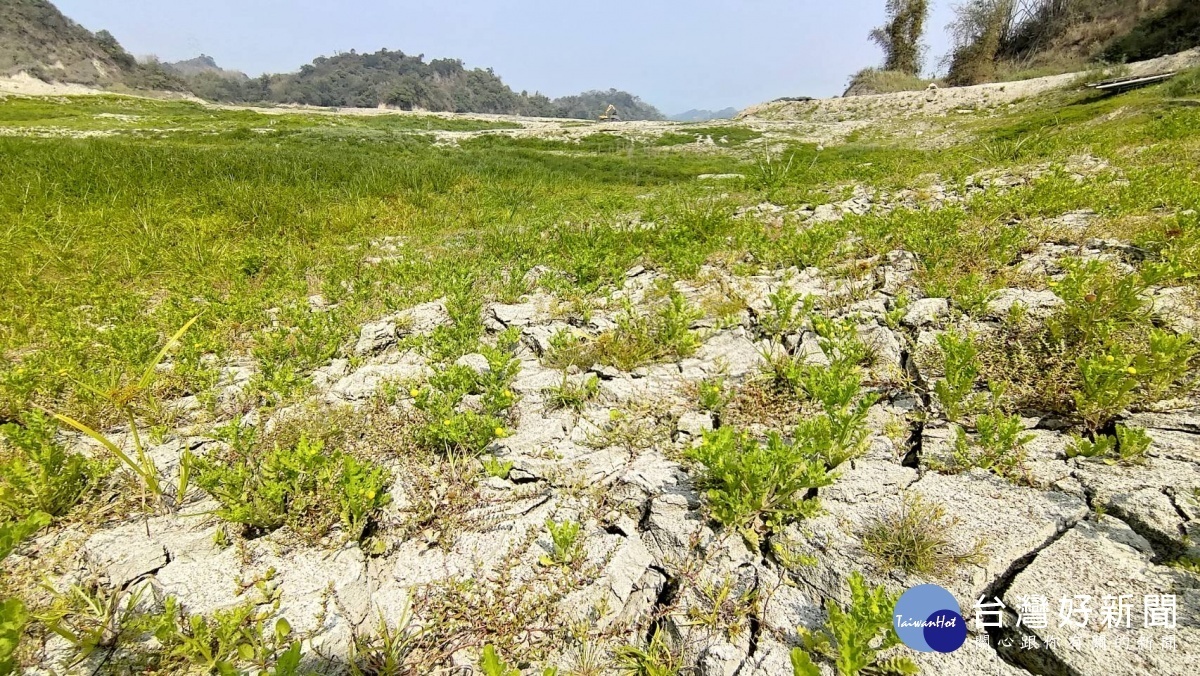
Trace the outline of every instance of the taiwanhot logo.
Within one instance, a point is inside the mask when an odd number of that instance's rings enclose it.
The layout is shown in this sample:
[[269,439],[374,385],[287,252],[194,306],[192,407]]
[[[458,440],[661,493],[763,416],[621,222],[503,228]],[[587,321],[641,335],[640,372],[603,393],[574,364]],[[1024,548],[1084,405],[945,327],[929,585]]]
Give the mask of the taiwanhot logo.
[[896,603],[894,614],[894,627],[901,641],[907,646],[917,651],[949,653],[955,651],[965,643],[967,636],[967,627],[958,603],[951,593],[939,585],[925,584],[907,590]]

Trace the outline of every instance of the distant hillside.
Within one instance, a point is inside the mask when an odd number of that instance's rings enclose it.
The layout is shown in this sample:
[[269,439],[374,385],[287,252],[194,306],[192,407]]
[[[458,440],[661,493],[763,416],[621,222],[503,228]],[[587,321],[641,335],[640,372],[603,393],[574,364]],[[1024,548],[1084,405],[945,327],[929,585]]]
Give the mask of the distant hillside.
[[717,111],[692,109],[684,113],[670,116],[669,120],[683,122],[700,122],[712,120],[729,119],[733,119],[739,112],[737,108],[730,107],[725,109]]
[[593,90],[576,95],[557,98],[551,102],[552,109],[550,115],[556,117],[582,119],[594,119],[610,105],[615,106],[622,120],[664,120],[664,116],[658,109],[636,96],[620,90],[611,89],[607,91]]
[[295,73],[267,75],[252,79],[239,72],[222,69],[208,56],[165,65],[168,70],[184,77],[190,90],[199,97],[216,101],[246,103],[265,102],[302,104],[329,107],[353,107],[368,108],[387,106],[407,110],[483,113],[594,119],[611,104],[616,106],[623,119],[664,119],[660,112],[634,95],[613,89],[606,92],[594,91],[552,100],[538,93],[514,92],[490,69],[469,69],[458,59],[436,59],[427,63],[422,55],[412,56],[397,50],[383,49],[374,53],[351,52],[316,59]]
[[242,80],[249,79],[243,72],[222,69],[211,56],[203,54],[192,59],[170,63],[161,63],[162,67],[167,71],[183,77],[192,77],[203,74],[210,74]]
[[112,35],[103,30],[94,34],[63,15],[53,4],[45,0],[0,0],[0,75],[12,75],[23,72],[45,80],[77,83],[95,86],[125,85],[129,87],[176,90],[183,88],[183,83],[154,64],[140,64],[126,52]]
[[295,73],[248,77],[242,72],[222,69],[211,56],[203,55],[188,60],[163,64],[152,58],[140,64],[106,30],[94,34],[66,17],[48,0],[0,0],[0,76],[25,72],[40,79],[103,87],[122,86],[140,89],[187,90],[206,100],[242,103],[292,103],[331,107],[392,107],[409,110],[507,114],[594,119],[611,104],[616,106],[623,120],[664,119],[660,112],[634,95],[613,89],[587,92],[554,100],[538,93],[514,92],[490,69],[468,68],[458,59],[424,60],[423,55],[412,56],[388,49],[361,54],[356,51],[318,58]]
[[958,19],[951,27],[958,45],[950,57],[948,80],[953,84],[974,84],[1025,73],[1039,75],[1078,69],[1099,58],[1114,62],[1148,59],[1200,45],[1200,0],[968,0],[957,7]]

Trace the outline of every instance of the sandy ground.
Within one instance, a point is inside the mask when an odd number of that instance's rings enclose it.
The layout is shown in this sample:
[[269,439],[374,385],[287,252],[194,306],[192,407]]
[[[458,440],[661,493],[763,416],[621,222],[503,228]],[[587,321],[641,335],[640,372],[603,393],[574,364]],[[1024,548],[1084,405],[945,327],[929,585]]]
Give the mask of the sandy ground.
[[[941,88],[935,92],[921,91],[822,99],[804,102],[769,102],[750,107],[739,115],[739,120],[795,120],[799,119],[832,121],[839,116],[857,118],[866,113],[868,117],[877,118],[881,115],[943,114],[959,110],[1003,105],[1073,84],[1084,77],[1088,73],[1078,72],[1013,82],[992,83],[968,87]],[[1121,73],[1130,75],[1146,75],[1181,70],[1200,64],[1200,48],[1160,58],[1129,64]]]

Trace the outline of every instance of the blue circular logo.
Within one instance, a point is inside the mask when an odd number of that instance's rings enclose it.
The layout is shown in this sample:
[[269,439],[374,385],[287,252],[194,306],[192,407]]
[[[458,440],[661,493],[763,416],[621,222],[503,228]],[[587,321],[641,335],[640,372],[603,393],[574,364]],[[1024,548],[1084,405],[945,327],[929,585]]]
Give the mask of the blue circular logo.
[[900,598],[895,607],[893,621],[898,636],[905,645],[920,652],[935,652],[947,653],[955,651],[965,643],[967,636],[967,628],[957,601],[949,591],[939,585],[927,584],[908,589]]

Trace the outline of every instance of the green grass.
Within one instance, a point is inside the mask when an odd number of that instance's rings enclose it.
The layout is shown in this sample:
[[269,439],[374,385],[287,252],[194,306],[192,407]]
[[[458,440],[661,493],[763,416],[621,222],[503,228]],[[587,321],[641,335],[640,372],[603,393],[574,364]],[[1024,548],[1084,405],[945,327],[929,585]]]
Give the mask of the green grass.
[[[752,220],[728,218],[737,205],[761,202],[762,187],[737,184],[715,205],[697,174],[751,171],[753,162],[730,153],[666,153],[604,133],[572,141],[479,136],[452,147],[431,147],[426,130],[479,123],[407,116],[270,115],[124,97],[10,98],[0,102],[0,121],[13,129],[68,128],[76,132],[128,128],[115,138],[0,137],[0,248],[13,254],[0,257],[0,349],[8,359],[0,369],[0,418],[17,418],[35,402],[89,422],[112,422],[112,412],[78,382],[104,390],[154,357],[164,338],[197,313],[201,317],[174,355],[174,367],[155,387],[160,399],[209,389],[218,375],[205,356],[255,355],[273,402],[287,400],[306,372],[346,348],[362,320],[465,289],[476,297],[510,299],[527,290],[519,282],[525,270],[542,263],[567,273],[553,286],[587,294],[615,281],[638,261],[686,278],[706,260],[748,258],[765,267],[820,265],[905,247],[922,257],[918,278],[932,294],[947,292],[966,279],[991,286],[1007,281],[1008,265],[1034,241],[1032,232],[1005,223],[1091,207],[1179,261],[1179,275],[1186,275],[1197,247],[1163,235],[1159,213],[1200,207],[1195,190],[1200,110],[1165,105],[1170,92],[1162,86],[1102,100],[1069,93],[993,117],[968,120],[973,140],[937,152],[879,140],[830,146],[791,145],[792,168],[771,191],[773,201],[795,205],[829,200],[847,180],[894,190],[935,172],[951,184],[997,160],[1002,166],[1061,161],[1083,152],[1107,158],[1128,182],[1100,179],[1083,183],[1053,172],[1027,187],[972,198],[962,207],[852,217],[835,226],[776,231]],[[405,255],[373,266],[371,242],[385,236],[402,239]],[[619,216],[636,212],[660,227],[629,231]],[[304,299],[320,293],[338,309],[314,316]],[[989,155],[986,148],[1029,134],[1038,141]],[[848,227],[861,235],[853,248],[839,246]],[[98,113],[142,116],[132,123]],[[284,326],[270,329],[273,307]]]
[[[497,441],[522,430],[516,330],[489,337],[482,316],[487,302],[513,302],[534,289],[523,279],[537,265],[554,269],[539,284],[587,320],[589,307],[615,323],[579,342],[562,333],[544,362],[561,368],[674,363],[696,353],[712,328],[713,301],[684,294],[683,280],[712,291],[705,265],[716,264],[740,276],[817,265],[828,278],[868,279],[880,258],[899,248],[917,255],[911,298],[948,297],[955,313],[983,316],[990,292],[1006,286],[1055,290],[1068,302],[1046,321],[1012,315],[995,329],[942,343],[949,379],[935,395],[957,421],[952,471],[978,467],[1026,481],[1024,410],[1057,413],[1081,437],[1072,454],[1131,465],[1153,452],[1147,434],[1119,426],[1124,410],[1195,390],[1195,341],[1153,324],[1142,293],[1147,287],[1200,285],[1200,192],[1200,111],[1175,102],[1185,81],[1109,97],[1060,92],[1004,109],[957,117],[937,144],[889,134],[890,120],[827,147],[780,140],[768,160],[750,147],[761,135],[738,125],[672,126],[666,141],[597,133],[578,138],[519,138],[491,133],[512,125],[425,116],[361,116],[216,110],[189,103],[123,98],[4,98],[0,107],[0,423],[16,422],[0,441],[0,527],[16,547],[22,518],[80,520],[130,472],[80,459],[55,437],[42,407],[112,434],[132,420],[164,435],[178,427],[166,402],[194,393],[220,423],[214,392],[226,359],[249,359],[258,371],[238,406],[269,412],[310,395],[312,371],[341,356],[362,364],[352,349],[362,322],[443,297],[451,320],[426,337],[403,339],[428,359],[434,372],[413,382],[392,383],[355,413],[316,407],[252,445],[239,424],[225,426],[226,444],[188,465],[194,487],[217,498],[219,514],[254,536],[283,526],[309,540],[338,531],[374,556],[415,533],[447,547],[481,499],[475,480],[517,472]],[[655,400],[613,409],[589,446],[687,453],[709,516],[752,542],[816,511],[814,489],[835,480],[837,467],[867,451],[879,356],[859,338],[855,320],[829,320],[830,313],[871,294],[869,289],[850,298],[774,296],[765,314],[756,307],[752,338],[783,342],[811,327],[831,367],[812,367],[789,357],[772,360],[774,382],[712,378],[695,393],[722,425],[689,452],[671,447],[674,422]],[[824,654],[846,673],[880,666],[874,646],[887,641],[889,598],[857,582],[849,608],[831,608],[828,631],[809,635],[797,669]],[[509,640],[531,626],[553,626],[540,591],[498,610],[455,580],[423,600],[488,623],[471,645],[492,645],[520,665],[543,649]],[[850,215],[836,224],[738,217],[739,209],[770,201],[788,210],[847,199],[855,186],[921,192],[935,182],[964,197],[961,202]],[[874,541],[890,566],[926,571],[953,552],[926,526],[943,521],[936,508],[913,507],[877,525]],[[1143,251],[1118,265],[1065,262],[1057,278],[1020,271],[1014,264],[1046,242],[1080,243],[1093,235],[1131,241]],[[582,531],[553,521],[553,566],[538,567],[538,590],[561,599],[553,580],[596,579],[575,550]],[[598,380],[580,372],[545,394],[545,407],[587,411],[612,403]],[[664,641],[618,653],[624,667],[644,673],[674,673],[678,661]],[[416,506],[396,523],[384,517],[392,476],[422,487]],[[637,263],[662,277],[643,300],[627,305],[613,294]],[[96,636],[122,608],[119,595],[69,612]],[[982,172],[1032,173],[1038,177],[1006,190],[968,191],[967,178]],[[1086,207],[1098,215],[1089,233],[1047,232],[1043,220]],[[768,433],[744,411],[761,390],[763,418],[777,407],[789,415]],[[6,601],[0,620],[8,637],[26,625],[26,608]],[[673,140],[698,133],[730,140],[701,150]],[[1078,180],[1083,155],[1108,162],[1108,169]],[[486,373],[451,363],[468,352],[486,356]],[[738,172],[748,179],[714,184],[697,176]],[[457,143],[435,142],[444,131],[462,131]],[[109,515],[138,510],[127,497]],[[442,647],[449,623],[427,637]],[[168,647],[197,636],[166,634]],[[730,284],[727,302],[748,306]],[[163,348],[195,316],[178,345]],[[899,328],[903,306],[887,316]],[[604,313],[590,301],[609,296]],[[225,527],[221,542],[241,538]]]

